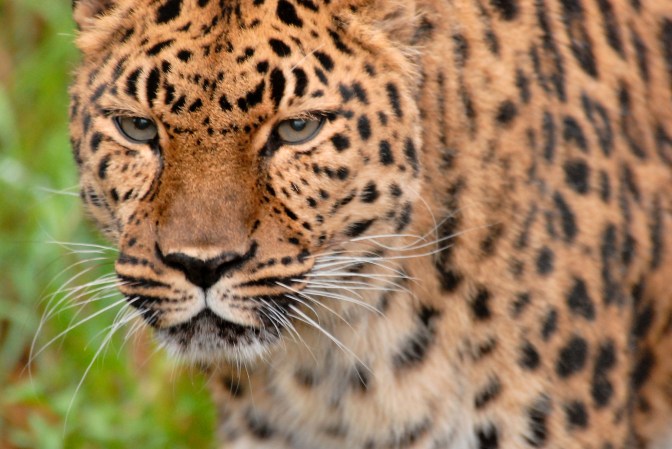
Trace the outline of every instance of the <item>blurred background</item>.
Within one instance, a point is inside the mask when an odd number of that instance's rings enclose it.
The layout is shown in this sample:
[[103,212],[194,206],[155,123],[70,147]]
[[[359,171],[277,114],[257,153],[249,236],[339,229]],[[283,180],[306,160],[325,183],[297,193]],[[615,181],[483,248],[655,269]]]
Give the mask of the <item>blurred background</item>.
[[[84,217],[78,199],[76,172],[70,153],[67,130],[67,83],[77,60],[69,0],[0,0],[0,449],[29,448],[49,449],[108,448],[213,448],[214,411],[202,375],[177,365],[156,349],[145,331],[126,339],[130,325],[118,331],[103,351],[99,351],[120,308],[119,296],[95,280],[112,273],[114,251],[79,244],[106,245]],[[33,340],[36,335],[33,362],[29,363]],[[88,294],[82,294],[89,282]]]

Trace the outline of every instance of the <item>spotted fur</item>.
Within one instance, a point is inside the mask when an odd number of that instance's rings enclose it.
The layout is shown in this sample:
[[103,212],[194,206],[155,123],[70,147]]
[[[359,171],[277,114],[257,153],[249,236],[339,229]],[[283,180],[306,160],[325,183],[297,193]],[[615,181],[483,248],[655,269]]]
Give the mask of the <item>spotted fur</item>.
[[[671,447],[672,239],[672,4],[663,0],[77,0],[74,10],[82,59],[71,88],[71,141],[81,177],[82,199],[101,229],[120,247],[116,268],[120,289],[169,350],[207,367],[220,414],[219,435],[225,448],[653,449]],[[278,124],[298,117],[324,121],[317,135],[305,142],[290,146],[277,138]],[[158,137],[144,144],[127,140],[114,123],[117,116],[148,118],[158,125]]]

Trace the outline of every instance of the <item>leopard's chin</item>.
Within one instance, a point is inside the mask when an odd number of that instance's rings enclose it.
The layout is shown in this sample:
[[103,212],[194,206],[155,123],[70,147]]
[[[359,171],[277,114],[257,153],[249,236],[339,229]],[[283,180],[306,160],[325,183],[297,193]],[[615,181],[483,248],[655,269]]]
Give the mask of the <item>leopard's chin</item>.
[[260,327],[242,325],[228,321],[217,315],[209,309],[204,309],[188,321],[169,327],[156,329],[155,333],[160,345],[164,347],[170,355],[180,360],[195,364],[208,365],[223,361],[252,362],[256,360],[280,339],[280,332],[278,326]]

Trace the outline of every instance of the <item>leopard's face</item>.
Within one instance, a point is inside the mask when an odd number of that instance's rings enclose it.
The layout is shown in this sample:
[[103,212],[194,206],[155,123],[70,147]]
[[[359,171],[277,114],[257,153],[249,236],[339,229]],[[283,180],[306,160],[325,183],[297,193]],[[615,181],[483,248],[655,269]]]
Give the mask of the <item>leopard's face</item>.
[[[379,248],[367,237],[403,234],[411,224],[421,176],[418,116],[411,89],[399,74],[404,56],[376,43],[384,37],[366,34],[366,24],[348,24],[350,4],[280,0],[227,2],[197,0],[81,2],[78,8],[83,59],[72,86],[71,131],[75,157],[80,167],[82,198],[100,228],[119,245],[119,255],[115,266],[121,292],[151,326],[165,345],[186,358],[204,361],[237,356],[250,359],[273,346],[286,332],[285,327],[319,318],[322,308],[310,301],[329,298],[329,289],[337,286],[341,276],[362,268],[354,263]],[[339,308],[355,307],[346,302],[337,301]]]

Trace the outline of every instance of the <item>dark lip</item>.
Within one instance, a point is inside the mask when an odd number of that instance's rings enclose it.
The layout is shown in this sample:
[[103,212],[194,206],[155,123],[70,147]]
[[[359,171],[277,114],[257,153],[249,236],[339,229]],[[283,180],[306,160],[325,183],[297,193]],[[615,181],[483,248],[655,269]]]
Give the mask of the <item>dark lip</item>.
[[220,317],[209,309],[205,309],[187,321],[167,328],[162,329],[162,332],[182,342],[187,343],[192,340],[197,336],[210,335],[233,345],[237,344],[246,339],[258,339],[261,333],[261,329],[253,326],[246,326],[231,322]]
[[270,342],[280,337],[281,331],[284,327],[283,323],[276,320],[271,321],[269,317],[275,314],[286,315],[288,303],[285,297],[266,297],[267,304],[274,309],[274,313],[268,313],[264,310],[266,306],[261,306],[257,315],[261,326],[243,325],[229,321],[219,316],[208,308],[204,309],[187,321],[165,328],[157,329],[159,332],[177,342],[184,347],[188,347],[192,342],[202,340],[206,338],[214,340],[233,346],[258,342]]

